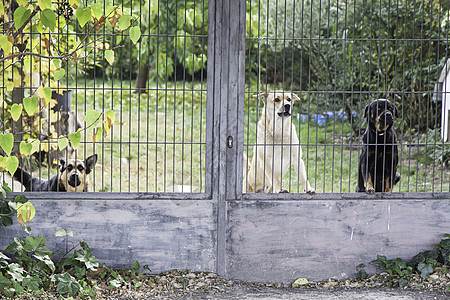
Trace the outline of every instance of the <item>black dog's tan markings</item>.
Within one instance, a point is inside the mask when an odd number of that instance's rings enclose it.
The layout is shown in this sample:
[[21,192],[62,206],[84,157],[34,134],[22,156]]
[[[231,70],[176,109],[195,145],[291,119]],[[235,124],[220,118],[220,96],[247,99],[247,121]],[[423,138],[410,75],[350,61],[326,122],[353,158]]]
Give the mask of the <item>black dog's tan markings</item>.
[[394,118],[398,116],[396,108],[390,101],[383,99],[379,99],[374,101],[365,108],[365,116],[367,120],[368,126],[362,138],[362,151],[359,158],[358,181],[356,192],[366,192],[369,194],[376,192],[391,192],[394,186],[400,179],[400,174],[397,173],[398,155],[398,150],[396,136],[393,128],[394,122]]
[[19,167],[14,174],[14,178],[20,182],[25,188],[26,192],[31,191],[69,192],[87,192],[89,183],[88,182],[88,175],[93,169],[97,161],[97,155],[95,154],[83,161],[81,160],[70,159],[67,163],[62,159],[60,161],[61,167],[58,174],[47,180],[42,179],[40,178],[32,177],[31,174]]

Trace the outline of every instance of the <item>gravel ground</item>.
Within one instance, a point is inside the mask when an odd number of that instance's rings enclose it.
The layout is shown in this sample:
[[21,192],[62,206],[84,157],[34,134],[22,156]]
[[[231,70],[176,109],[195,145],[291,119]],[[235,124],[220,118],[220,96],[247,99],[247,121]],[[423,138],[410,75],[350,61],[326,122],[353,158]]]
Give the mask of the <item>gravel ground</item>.
[[443,274],[440,269],[424,280],[418,275],[413,275],[409,283],[403,288],[390,287],[398,278],[390,276],[386,273],[374,275],[365,280],[348,279],[343,281],[327,280],[305,284],[295,288],[279,284],[250,283],[227,280],[213,273],[184,271],[174,270],[156,275],[151,275],[142,280],[143,284],[140,288],[129,287],[110,289],[105,285],[99,284],[98,299],[105,299],[230,299],[362,299],[393,300],[416,299],[450,299],[450,293],[445,291],[450,284],[450,273]]

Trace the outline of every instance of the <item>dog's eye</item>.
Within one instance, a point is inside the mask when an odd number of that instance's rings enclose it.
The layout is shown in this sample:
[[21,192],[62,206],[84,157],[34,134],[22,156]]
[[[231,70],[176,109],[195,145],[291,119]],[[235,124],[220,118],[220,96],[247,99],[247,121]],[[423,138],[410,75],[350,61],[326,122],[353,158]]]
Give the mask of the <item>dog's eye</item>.
[[275,101],[276,102],[280,102],[281,100],[279,98],[275,98],[274,102]]
[[84,169],[85,168],[81,165],[78,165],[77,168],[81,173]]
[[291,98],[287,98],[287,101],[290,102],[291,100]]
[[72,165],[68,165],[67,168],[68,171],[70,172],[73,168],[73,166]]

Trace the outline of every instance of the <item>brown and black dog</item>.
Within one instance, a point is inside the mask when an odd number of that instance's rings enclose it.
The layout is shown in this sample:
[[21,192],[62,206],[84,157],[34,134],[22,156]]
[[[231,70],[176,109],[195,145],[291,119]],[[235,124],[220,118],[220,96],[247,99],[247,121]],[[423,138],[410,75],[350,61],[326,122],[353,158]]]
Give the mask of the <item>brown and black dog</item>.
[[398,115],[397,109],[389,100],[383,99],[377,99],[365,107],[365,116],[368,125],[362,139],[362,151],[359,158],[358,181],[356,192],[365,192],[369,194],[376,192],[392,192],[394,186],[400,179],[400,174],[397,173],[398,155],[398,150],[396,137],[393,126],[394,120]]
[[70,159],[67,162],[61,158],[60,163],[61,167],[58,174],[47,180],[35,177],[32,177],[32,175],[19,167],[14,174],[14,178],[24,186],[26,192],[32,191],[39,192],[43,191],[58,192],[87,192],[89,183],[88,176],[94,168],[97,161],[97,154],[93,154],[84,160]]

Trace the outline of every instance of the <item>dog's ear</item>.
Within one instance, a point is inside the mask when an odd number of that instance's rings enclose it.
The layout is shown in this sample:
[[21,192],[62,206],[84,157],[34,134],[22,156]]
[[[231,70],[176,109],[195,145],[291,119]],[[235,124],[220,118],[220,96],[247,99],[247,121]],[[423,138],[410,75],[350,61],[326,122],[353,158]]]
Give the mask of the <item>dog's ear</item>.
[[398,111],[395,105],[395,104],[390,102],[390,109],[392,113],[393,113],[396,118],[398,117]]
[[60,165],[61,167],[60,172],[63,172],[65,169],[65,163],[66,163],[64,159],[60,159]]
[[369,110],[369,108],[370,104],[366,105],[364,115],[364,119],[365,117],[367,121],[368,120]]
[[294,93],[291,93],[292,99],[296,100],[294,101],[298,101],[301,99],[298,97],[299,96]]
[[255,95],[253,96],[258,98],[259,97],[265,104],[267,99],[268,93],[269,92],[262,92],[264,93],[260,93],[259,95]]
[[93,168],[94,168],[97,161],[97,154],[94,154],[85,159],[86,169],[86,174],[89,174]]

